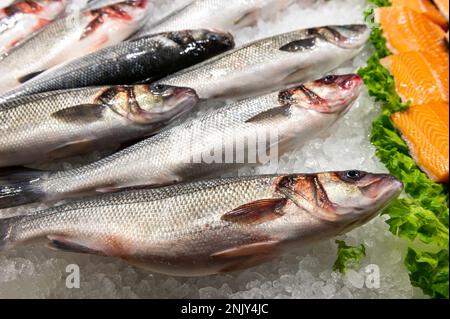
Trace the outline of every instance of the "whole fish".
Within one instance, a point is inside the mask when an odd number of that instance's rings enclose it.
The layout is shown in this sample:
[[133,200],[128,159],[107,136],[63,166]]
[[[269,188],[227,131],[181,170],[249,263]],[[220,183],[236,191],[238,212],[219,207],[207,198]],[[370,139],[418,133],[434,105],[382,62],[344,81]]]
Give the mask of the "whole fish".
[[17,46],[0,60],[0,92],[5,92],[14,88],[40,73],[54,66],[93,52],[102,48],[119,43],[137,31],[142,25],[149,11],[149,0],[127,0],[118,4],[101,8],[96,10],[84,11],[70,15],[56,21],[28,40]]
[[[203,61],[234,47],[233,37],[229,34],[217,31],[203,30],[187,30],[182,31],[162,33],[134,40],[127,41],[95,52],[49,70],[28,81],[18,88],[7,93],[0,97],[0,103],[2,103],[32,94],[57,90],[91,86],[133,84],[143,82],[152,82],[177,71]],[[7,104],[0,105],[0,110],[8,107]]]
[[390,175],[373,174],[357,171],[304,174],[281,176],[264,176],[211,180],[150,190],[139,190],[101,196],[42,211],[32,215],[0,220],[0,250],[7,250],[21,244],[46,238],[50,241],[49,246],[58,250],[121,258],[132,264],[160,273],[179,276],[203,276],[240,270],[252,267],[270,260],[287,250],[341,235],[368,222],[402,192],[403,184]]
[[346,61],[351,59],[358,54],[366,42],[370,34],[370,29],[364,25],[349,25],[345,26],[329,26],[291,32],[255,42],[225,53],[221,55],[161,80],[160,83],[194,88],[201,99],[209,100],[214,99],[219,100],[243,98],[271,92],[306,81],[311,81],[336,68]]
[[65,9],[67,4],[67,0],[24,0],[13,4],[0,10],[0,55],[5,53],[25,39],[32,35],[34,32],[38,31],[47,25],[59,16]]
[[116,146],[128,141],[152,135],[169,123],[192,109],[198,101],[198,97],[192,89],[157,85],[139,85],[133,86],[95,87],[60,91],[39,95],[34,95],[14,101],[10,104],[8,109],[0,111],[0,167],[23,165],[49,162],[54,160],[83,154],[110,146]]
[[154,33],[188,29],[209,28],[214,28],[232,32],[244,27],[255,25],[259,19],[271,17],[294,2],[296,0],[230,0],[226,1],[220,0],[197,0],[193,1],[189,1],[159,22],[150,21],[134,36],[138,37]]
[[[29,171],[0,176],[0,209],[37,201],[55,201],[72,197],[90,196],[106,192],[114,192],[127,188],[147,186],[157,187],[225,173],[247,165],[253,166],[266,162],[264,155],[271,151],[270,159],[274,160],[293,147],[315,137],[342,117],[359,95],[362,84],[361,78],[356,75],[331,76],[286,91],[243,101],[225,107],[164,131],[153,137],[95,163],[76,169],[51,173]],[[235,150],[236,159],[221,161],[223,148],[227,152]],[[207,155],[216,150],[221,154],[219,161],[211,161]],[[253,148],[242,142],[258,138]],[[248,154],[256,150],[257,158],[246,156],[241,160],[241,154]],[[269,139],[263,140],[269,135]]]

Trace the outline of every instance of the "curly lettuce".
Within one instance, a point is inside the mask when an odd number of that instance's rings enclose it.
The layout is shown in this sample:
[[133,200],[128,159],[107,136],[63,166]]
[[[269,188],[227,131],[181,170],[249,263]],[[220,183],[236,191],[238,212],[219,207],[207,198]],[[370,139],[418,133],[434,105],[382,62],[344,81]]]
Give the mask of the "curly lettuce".
[[363,260],[366,256],[366,249],[364,245],[360,245],[356,247],[349,246],[343,241],[337,240],[335,244],[338,244],[338,257],[334,265],[333,270],[338,271],[345,274],[349,269],[359,269],[361,266]]

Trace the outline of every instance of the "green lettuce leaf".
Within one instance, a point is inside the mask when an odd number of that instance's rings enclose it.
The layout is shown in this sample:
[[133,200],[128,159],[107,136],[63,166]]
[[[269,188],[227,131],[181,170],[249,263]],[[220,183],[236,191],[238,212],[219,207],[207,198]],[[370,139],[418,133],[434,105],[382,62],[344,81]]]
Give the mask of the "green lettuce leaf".
[[338,245],[338,257],[334,265],[333,270],[338,271],[342,273],[346,273],[350,269],[359,269],[366,254],[366,249],[364,245],[362,245],[355,247],[349,246],[343,241],[337,240],[336,242]]

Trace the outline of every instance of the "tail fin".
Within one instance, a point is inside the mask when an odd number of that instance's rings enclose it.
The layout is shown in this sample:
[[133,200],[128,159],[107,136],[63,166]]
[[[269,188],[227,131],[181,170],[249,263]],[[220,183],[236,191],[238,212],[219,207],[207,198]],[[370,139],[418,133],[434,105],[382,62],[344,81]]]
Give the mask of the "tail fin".
[[13,228],[16,222],[22,218],[23,217],[11,217],[13,218],[1,219],[0,220],[0,251],[3,251],[8,249],[12,247],[13,245],[13,241],[12,236]]
[[0,209],[14,207],[35,202],[42,198],[44,194],[41,189],[41,179],[45,172],[26,169],[22,169],[20,170],[16,170],[0,171]]

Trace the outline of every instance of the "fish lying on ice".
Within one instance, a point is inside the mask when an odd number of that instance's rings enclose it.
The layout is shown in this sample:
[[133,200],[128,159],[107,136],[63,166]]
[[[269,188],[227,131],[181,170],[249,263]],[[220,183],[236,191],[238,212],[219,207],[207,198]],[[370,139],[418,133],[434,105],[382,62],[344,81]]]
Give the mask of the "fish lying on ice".
[[163,33],[124,42],[92,53],[51,69],[28,81],[19,87],[0,96],[0,110],[8,107],[5,102],[32,94],[40,93],[58,90],[92,86],[115,85],[129,85],[142,82],[152,82],[177,71],[203,61],[234,47],[233,37],[229,34],[218,31],[204,30],[187,30]]
[[152,271],[179,276],[204,276],[249,268],[270,260],[287,250],[303,246],[343,234],[368,222],[401,193],[403,184],[390,175],[379,175],[356,171],[305,174],[296,174],[285,176],[263,176],[210,180],[158,189],[128,191],[116,194],[110,194],[74,202],[30,215],[0,220],[0,250],[7,250],[22,244],[45,238],[50,241],[49,246],[55,249],[70,252],[92,254],[119,258]]
[[64,12],[68,0],[30,0],[26,1],[22,0],[0,10],[0,55],[5,53],[25,39],[32,35],[34,32],[38,31],[50,23],[62,13]]
[[149,21],[134,37],[138,37],[158,32],[164,32],[177,30],[207,28],[214,28],[230,32],[233,32],[243,27],[255,25],[259,19],[273,16],[293,3],[296,0],[230,0],[226,1],[220,0],[195,0],[183,3],[183,7],[179,8],[159,22]]
[[343,26],[328,26],[296,31],[260,40],[228,52],[159,81],[159,83],[177,86],[191,87],[195,90],[201,99],[212,100],[238,99],[276,91],[306,81],[311,81],[338,67],[358,54],[364,46],[370,34],[370,29],[364,25],[347,25]]
[[[315,137],[342,117],[359,95],[363,80],[357,75],[328,76],[328,77],[285,91],[242,101],[228,106],[164,131],[153,137],[97,162],[80,168],[57,172],[18,172],[14,174],[0,176],[0,209],[38,201],[55,201],[72,197],[90,196],[106,192],[114,192],[126,188],[148,186],[157,187],[219,174],[238,169],[244,165],[258,165],[257,161],[252,159],[210,162],[205,156],[216,150],[236,150],[236,158],[242,154],[250,154],[248,144],[238,143],[247,139],[261,138],[254,146],[256,154],[267,154],[267,150],[271,150],[271,159],[277,159],[285,152]],[[262,142],[269,134],[271,138]],[[265,160],[258,156],[260,163]]]
[[198,98],[192,89],[157,85],[137,85],[129,86],[95,87],[58,91],[30,96],[8,103],[8,108],[0,111],[0,167],[28,165],[43,163],[83,154],[108,147],[119,146],[123,143],[152,135],[169,123],[192,109],[198,103]]
[[31,78],[54,66],[63,63],[105,47],[119,43],[137,31],[143,24],[149,12],[149,5],[148,0],[125,0],[124,2],[94,10],[75,13],[64,18],[56,21],[28,40],[17,46],[0,60],[0,92],[2,93],[12,89]]

